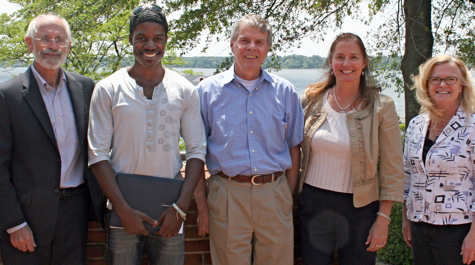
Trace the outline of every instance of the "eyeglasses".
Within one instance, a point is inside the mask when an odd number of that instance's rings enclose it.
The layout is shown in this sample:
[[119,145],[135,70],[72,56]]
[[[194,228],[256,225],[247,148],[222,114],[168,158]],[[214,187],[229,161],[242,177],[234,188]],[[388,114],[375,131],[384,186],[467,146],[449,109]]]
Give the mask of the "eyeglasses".
[[428,78],[428,81],[432,84],[437,85],[441,84],[442,81],[445,81],[446,84],[451,85],[455,84],[459,79],[456,77],[451,76],[449,77],[444,78],[436,77],[432,77]]
[[153,4],[147,3],[149,4],[144,4],[134,9],[132,12],[133,15],[136,16],[138,15],[147,9],[149,9],[157,13],[162,13],[162,8],[156,5],[157,4]]
[[69,43],[70,42],[62,38],[57,38],[53,39],[45,37],[40,37],[42,38],[35,38],[35,40],[39,41],[41,44],[47,46],[53,43],[54,42],[60,47],[64,48],[65,46],[66,48]]

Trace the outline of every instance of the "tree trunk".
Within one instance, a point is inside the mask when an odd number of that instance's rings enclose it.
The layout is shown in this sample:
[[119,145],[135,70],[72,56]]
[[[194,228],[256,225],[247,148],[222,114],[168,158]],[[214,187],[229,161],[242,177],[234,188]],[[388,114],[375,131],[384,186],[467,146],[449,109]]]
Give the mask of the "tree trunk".
[[405,121],[407,126],[410,120],[419,113],[420,107],[415,98],[415,92],[409,89],[413,84],[411,77],[412,74],[418,74],[418,66],[424,62],[432,56],[433,43],[434,41],[432,33],[431,14],[431,0],[404,0],[405,26],[406,31],[405,46],[405,53],[401,64],[401,68],[405,85]]

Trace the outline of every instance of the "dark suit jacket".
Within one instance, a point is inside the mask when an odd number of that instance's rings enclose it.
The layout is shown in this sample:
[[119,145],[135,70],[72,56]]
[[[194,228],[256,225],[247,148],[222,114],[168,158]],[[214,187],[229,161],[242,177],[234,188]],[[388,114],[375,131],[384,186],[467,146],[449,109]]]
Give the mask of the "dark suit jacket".
[[[56,224],[58,204],[61,195],[55,192],[60,183],[61,160],[54,133],[41,93],[30,67],[25,73],[5,82],[0,85],[0,239],[9,241],[9,236],[6,230],[21,224],[26,221],[32,230],[37,245],[45,245],[51,242]],[[82,158],[84,162],[84,176],[88,186],[91,199],[90,209],[91,219],[102,222],[102,216],[104,204],[102,192],[95,178],[87,165],[87,131],[89,116],[89,106],[94,84],[92,79],[77,74],[66,72],[67,85],[74,113]]]

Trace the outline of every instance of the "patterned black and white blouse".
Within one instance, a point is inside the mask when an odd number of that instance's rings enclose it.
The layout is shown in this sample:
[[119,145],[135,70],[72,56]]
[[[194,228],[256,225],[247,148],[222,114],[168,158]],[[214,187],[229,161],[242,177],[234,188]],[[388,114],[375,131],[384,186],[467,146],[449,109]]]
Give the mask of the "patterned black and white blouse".
[[460,107],[444,129],[428,152],[425,163],[422,160],[423,148],[429,124],[429,117],[426,113],[419,115],[412,119],[407,129],[405,142],[404,157],[405,182],[404,195],[406,202],[408,219],[414,222],[424,222],[438,225],[471,223],[475,197],[474,193],[475,133],[475,114],[471,114],[469,122],[462,107]]

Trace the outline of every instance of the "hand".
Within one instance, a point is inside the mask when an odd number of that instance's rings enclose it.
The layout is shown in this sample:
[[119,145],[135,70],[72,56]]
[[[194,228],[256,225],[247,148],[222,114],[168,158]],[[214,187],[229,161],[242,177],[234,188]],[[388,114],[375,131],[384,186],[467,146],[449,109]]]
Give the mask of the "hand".
[[385,219],[379,216],[378,216],[375,222],[369,232],[369,234],[367,240],[365,244],[370,246],[367,249],[367,251],[374,252],[382,248],[386,245],[388,233],[388,228],[389,222]]
[[10,234],[10,240],[13,246],[21,251],[26,252],[28,251],[33,252],[35,249],[36,245],[34,241],[33,233],[28,225],[26,225],[26,226]]
[[122,225],[127,233],[130,234],[136,234],[148,236],[149,234],[148,230],[147,230],[143,224],[144,221],[149,223],[150,224],[154,227],[158,226],[158,221],[151,218],[146,214],[140,211],[131,208],[130,211],[126,212],[126,214],[119,215]]
[[172,237],[177,236],[183,222],[184,221],[173,207],[170,207],[162,213],[159,218],[158,223],[158,224],[162,224],[160,229],[157,233],[161,236],[166,237]]
[[463,242],[461,255],[463,255],[463,263],[466,264],[471,264],[472,261],[475,261],[475,232],[472,231],[474,230],[470,230],[470,231],[465,238]]
[[411,239],[411,221],[409,220],[405,217],[403,217],[402,231],[404,239],[407,245],[412,248]]
[[204,211],[204,210],[202,211],[198,210],[197,226],[198,228],[198,236],[200,236],[204,238],[208,233],[209,235],[209,228],[208,223],[209,225],[209,218],[208,220],[209,215],[208,210]]

